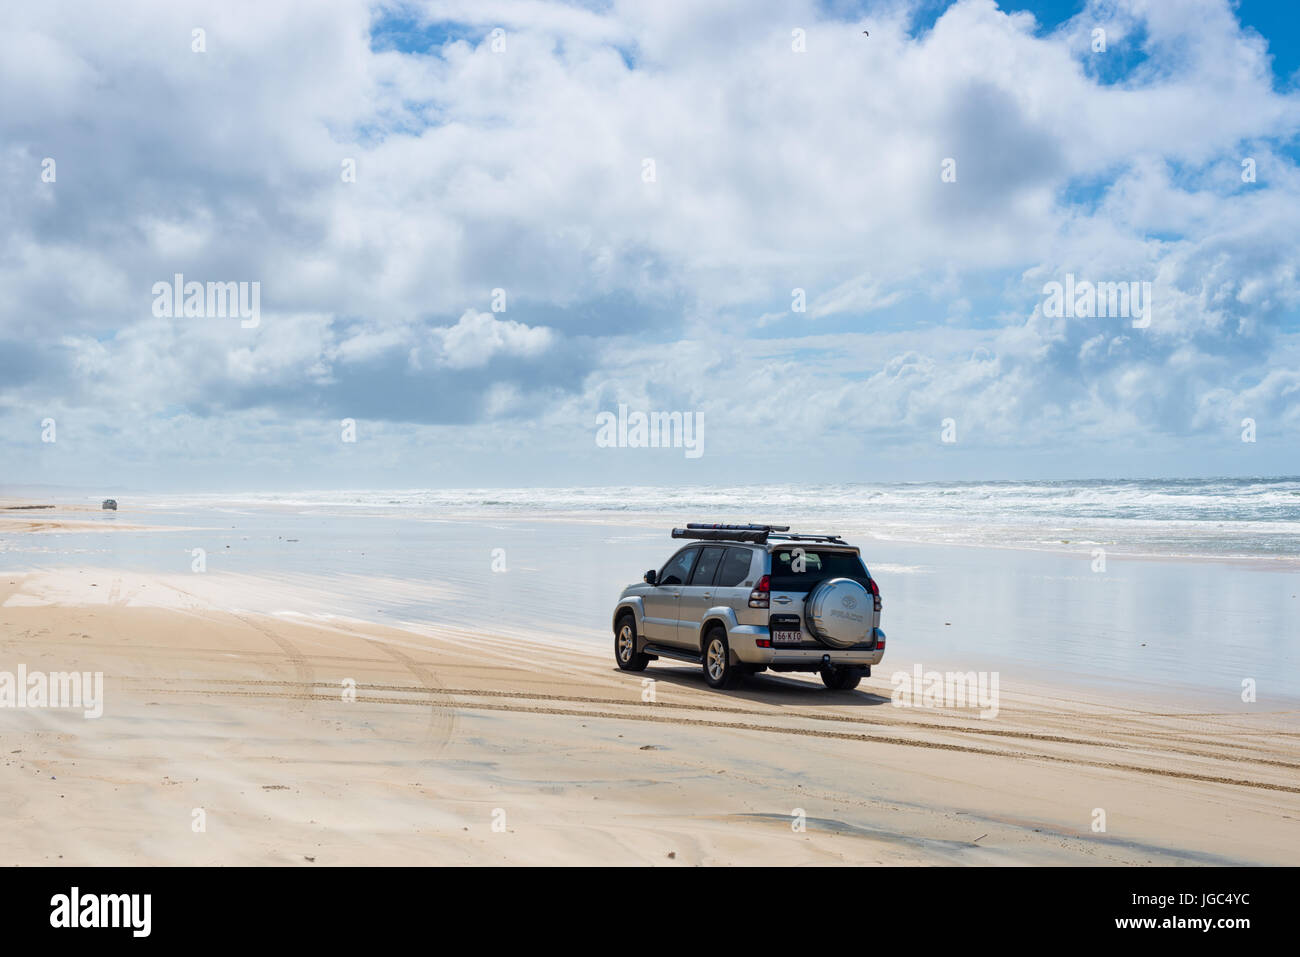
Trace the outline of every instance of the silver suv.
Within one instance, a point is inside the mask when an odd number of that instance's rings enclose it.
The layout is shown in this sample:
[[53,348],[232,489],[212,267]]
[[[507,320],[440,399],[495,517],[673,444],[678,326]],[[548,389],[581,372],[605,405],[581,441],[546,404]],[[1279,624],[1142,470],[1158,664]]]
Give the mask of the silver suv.
[[831,690],[852,690],[883,657],[886,636],[880,628],[881,599],[878,587],[860,557],[859,550],[834,535],[790,534],[788,526],[691,524],[672,530],[672,538],[694,540],[674,554],[661,569],[647,571],[643,583],[625,587],[613,612],[616,659],[621,670],[639,671],[660,657],[702,664],[707,683],[714,688],[734,688],[744,676],[768,670],[818,672]]

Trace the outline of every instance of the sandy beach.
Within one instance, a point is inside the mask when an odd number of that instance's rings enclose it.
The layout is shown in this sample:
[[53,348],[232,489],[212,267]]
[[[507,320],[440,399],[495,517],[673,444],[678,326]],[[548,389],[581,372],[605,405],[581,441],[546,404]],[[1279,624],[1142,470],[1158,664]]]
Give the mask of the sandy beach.
[[[15,865],[5,929],[120,931],[156,889],[160,940],[215,926],[237,939],[308,941],[429,929],[433,891],[390,866],[999,866],[972,894],[971,873],[866,871],[854,899],[872,934],[975,928],[1023,940],[1084,939],[1091,931],[1267,928],[1290,896],[1265,888],[1300,863],[1300,3],[1268,0],[893,0],[801,3],[363,0],[286,3],[52,0],[7,5],[0,37],[0,680],[0,865]],[[536,925],[517,896],[503,907],[496,872],[445,897],[463,926]],[[252,872],[262,865],[333,868],[328,879]],[[83,876],[77,866],[165,868]],[[322,899],[345,907],[307,926]],[[804,897],[835,914],[838,894]]]
[[[310,611],[313,596],[264,576],[159,574],[86,566],[0,575],[0,670],[103,672],[103,717],[51,709],[0,709],[0,859],[11,864],[278,864],[312,866],[363,864],[1062,864],[1288,864],[1300,843],[1300,719],[1294,708],[1262,706],[1230,710],[1134,702],[1133,696],[1018,681],[1004,682],[996,721],[966,709],[893,707],[887,666],[853,692],[828,693],[814,677],[760,676],[734,692],[709,691],[696,667],[660,662],[641,675],[618,672],[608,647],[541,628],[532,636],[434,624],[406,627]],[[259,588],[269,609],[246,610]],[[1100,808],[1106,830],[1093,830]]]

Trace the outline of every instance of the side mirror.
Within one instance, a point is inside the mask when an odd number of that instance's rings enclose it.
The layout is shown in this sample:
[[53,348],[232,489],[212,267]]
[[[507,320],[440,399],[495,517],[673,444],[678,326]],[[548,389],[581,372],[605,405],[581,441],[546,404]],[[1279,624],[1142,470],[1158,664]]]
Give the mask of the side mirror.
[[657,572],[654,568],[645,573],[643,580],[648,584],[655,585],[657,581]]

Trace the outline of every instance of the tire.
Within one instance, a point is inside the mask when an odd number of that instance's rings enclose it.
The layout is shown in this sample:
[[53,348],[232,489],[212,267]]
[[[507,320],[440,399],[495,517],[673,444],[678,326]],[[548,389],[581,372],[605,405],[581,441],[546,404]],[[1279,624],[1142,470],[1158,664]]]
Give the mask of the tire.
[[703,661],[702,665],[706,682],[714,689],[729,689],[737,687],[743,677],[741,666],[731,663],[729,647],[724,629],[715,625],[705,634]]
[[637,637],[634,617],[630,614],[625,614],[618,619],[615,631],[614,647],[616,661],[620,670],[638,672],[644,670],[650,659],[645,653],[637,651]]
[[842,666],[832,666],[828,668],[820,668],[820,674],[823,682],[828,689],[836,691],[846,691],[855,689],[864,675],[861,668]]

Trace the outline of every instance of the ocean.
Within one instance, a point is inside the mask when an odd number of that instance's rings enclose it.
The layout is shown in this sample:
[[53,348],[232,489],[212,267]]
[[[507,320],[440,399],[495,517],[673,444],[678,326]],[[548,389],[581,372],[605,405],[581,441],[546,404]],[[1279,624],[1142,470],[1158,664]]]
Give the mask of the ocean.
[[145,496],[139,504],[164,509],[191,506],[277,506],[309,512],[318,509],[433,517],[445,514],[577,514],[593,517],[633,514],[663,515],[667,521],[802,522],[821,530],[840,531],[881,539],[1050,549],[1091,544],[1130,554],[1173,557],[1300,558],[1300,478],[1160,479],[1008,482],[790,484],[735,486],[360,490]]
[[313,617],[337,615],[418,628],[443,625],[539,639],[559,638],[602,646],[610,641],[610,613],[621,589],[667,559],[678,545],[669,530],[688,521],[762,521],[842,534],[861,551],[884,596],[883,627],[890,639],[882,673],[922,666],[1001,671],[1003,683],[1035,677],[1132,689],[1136,707],[1167,691],[1189,691],[1207,708],[1239,710],[1244,681],[1256,684],[1259,708],[1300,699],[1300,479],[1283,479],[729,487],[351,491],[183,495],[119,495],[119,513],[81,512],[94,522],[149,526],[147,531],[0,533],[0,572],[21,572],[74,567],[192,576],[194,549],[203,549],[207,574],[236,581],[241,610]]

